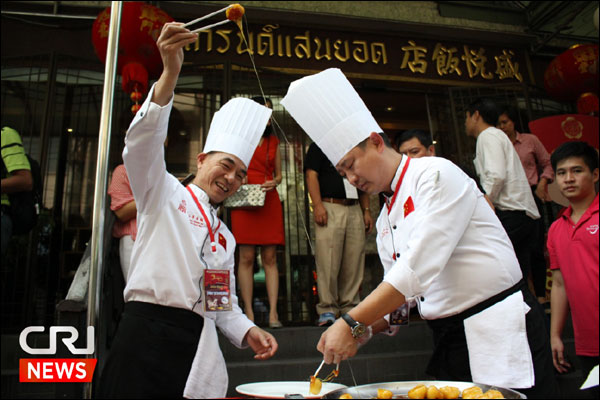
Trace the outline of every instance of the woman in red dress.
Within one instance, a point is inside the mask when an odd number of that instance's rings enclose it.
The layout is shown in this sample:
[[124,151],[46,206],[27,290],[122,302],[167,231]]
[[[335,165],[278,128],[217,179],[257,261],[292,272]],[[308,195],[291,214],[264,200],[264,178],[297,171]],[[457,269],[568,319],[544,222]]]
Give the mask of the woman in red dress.
[[[232,230],[239,249],[239,256],[238,281],[244,306],[244,311],[249,319],[254,320],[253,301],[252,303],[255,252],[257,246],[261,246],[261,257],[265,272],[265,277],[270,311],[269,316],[269,326],[274,329],[283,326],[278,318],[277,307],[279,276],[276,258],[276,246],[285,244],[282,207],[276,187],[282,180],[281,169],[281,158],[279,150],[279,141],[276,136],[272,134],[272,128],[270,120],[258,145],[248,168],[247,183],[252,184],[261,184],[266,193],[265,203],[263,207],[250,210],[244,210],[232,209],[231,214]],[[265,106],[265,100],[261,97],[256,97],[252,99]],[[266,98],[266,106],[272,109],[272,102]]]

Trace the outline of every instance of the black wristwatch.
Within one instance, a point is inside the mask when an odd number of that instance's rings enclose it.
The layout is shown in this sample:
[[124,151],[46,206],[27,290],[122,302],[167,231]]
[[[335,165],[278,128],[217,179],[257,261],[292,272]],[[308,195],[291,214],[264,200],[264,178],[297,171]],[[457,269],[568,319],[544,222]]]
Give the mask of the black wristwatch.
[[356,321],[348,314],[346,313],[341,316],[350,327],[353,338],[358,339],[363,336],[366,332],[366,326],[362,323]]

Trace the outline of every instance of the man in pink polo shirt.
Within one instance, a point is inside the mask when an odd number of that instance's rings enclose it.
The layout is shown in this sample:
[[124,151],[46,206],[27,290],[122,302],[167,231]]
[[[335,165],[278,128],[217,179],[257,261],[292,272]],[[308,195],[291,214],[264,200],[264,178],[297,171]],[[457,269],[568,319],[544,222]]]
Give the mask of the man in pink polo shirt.
[[[583,142],[568,142],[557,148],[551,156],[551,161],[560,191],[569,200],[570,205],[552,225],[549,231],[547,244],[550,257],[550,267],[553,271],[553,282],[551,294],[551,344],[554,364],[557,371],[561,373],[567,372],[570,366],[564,356],[564,347],[561,336],[570,306],[574,330],[576,353],[580,360],[585,377],[593,367],[599,363],[599,234],[598,197],[595,186],[599,179],[598,154],[594,148]],[[595,387],[595,398],[599,394]]]

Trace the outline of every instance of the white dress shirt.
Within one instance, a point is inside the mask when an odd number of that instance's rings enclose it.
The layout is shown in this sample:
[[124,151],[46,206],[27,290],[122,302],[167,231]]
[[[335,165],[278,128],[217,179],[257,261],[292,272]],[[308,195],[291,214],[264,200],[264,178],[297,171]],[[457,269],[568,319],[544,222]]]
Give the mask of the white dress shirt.
[[[378,251],[385,271],[384,280],[392,285],[408,299],[414,298],[417,302],[421,316],[426,319],[436,319],[455,315],[513,286],[523,277],[510,240],[500,222],[473,181],[456,166],[446,159],[434,157],[417,158],[411,160],[393,204],[384,206],[377,221],[377,239]],[[392,190],[396,187],[403,168],[409,158],[403,157],[392,183]],[[415,210],[405,215],[405,205],[410,197]]]
[[525,211],[530,218],[537,219],[541,217],[539,213],[520,159],[509,138],[504,132],[494,127],[488,127],[477,137],[476,148],[476,156],[474,160],[474,164],[482,186],[495,207],[501,210]]
[[[235,239],[225,224],[220,221],[205,192],[195,185],[190,186],[207,216],[214,232],[217,252],[212,253],[208,230],[201,212],[190,194],[175,177],[167,172],[164,157],[164,145],[173,98],[167,106],[162,107],[150,101],[154,90],[153,86],[146,100],[132,122],[126,137],[126,145],[123,156],[138,211],[137,217],[138,231],[132,254],[129,278],[124,291],[125,301],[137,301],[190,310],[214,321],[205,322],[193,367],[204,357],[216,360],[208,374],[201,377],[205,381],[219,382],[216,391],[194,392],[196,396],[220,397],[225,395],[227,387],[226,368],[219,347],[215,328],[215,324],[233,344],[241,349],[246,332],[254,325],[242,312],[238,304],[235,286],[234,263]],[[230,291],[233,310],[222,312],[204,312],[203,285],[204,269],[230,270]]]

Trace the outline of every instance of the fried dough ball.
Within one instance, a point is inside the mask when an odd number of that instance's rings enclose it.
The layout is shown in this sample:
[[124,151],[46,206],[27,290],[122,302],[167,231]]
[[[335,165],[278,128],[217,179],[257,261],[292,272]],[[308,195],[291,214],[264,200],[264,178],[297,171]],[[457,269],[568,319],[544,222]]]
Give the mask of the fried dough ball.
[[429,399],[443,399],[443,394],[439,391],[437,387],[432,385],[427,388],[426,398]]
[[391,399],[393,395],[393,394],[391,391],[384,389],[377,389],[377,399]]
[[418,385],[411,389],[408,393],[408,398],[411,399],[425,399],[427,392],[427,387],[423,385]]
[[351,399],[353,398],[351,394],[347,393],[342,394],[339,398],[340,399]]
[[442,387],[439,389],[442,394],[444,399],[457,399],[460,395],[460,390],[456,387],[448,386],[444,386],[446,387]]
[[245,12],[244,7],[239,4],[233,4],[231,7],[226,10],[226,18],[232,21],[237,21],[241,19]]
[[494,396],[490,398],[497,399],[504,399],[504,398],[503,394],[499,391],[497,390],[491,389],[486,392],[487,393],[488,393],[492,396]]
[[477,397],[479,399],[502,399],[504,398],[501,392],[491,389],[482,394]]
[[316,395],[320,393],[322,387],[322,383],[321,379],[311,376],[309,389],[310,393]]
[[474,386],[463,390],[462,394],[462,398],[465,399],[475,399],[479,397],[476,397],[483,394],[483,393],[482,389],[480,387]]

